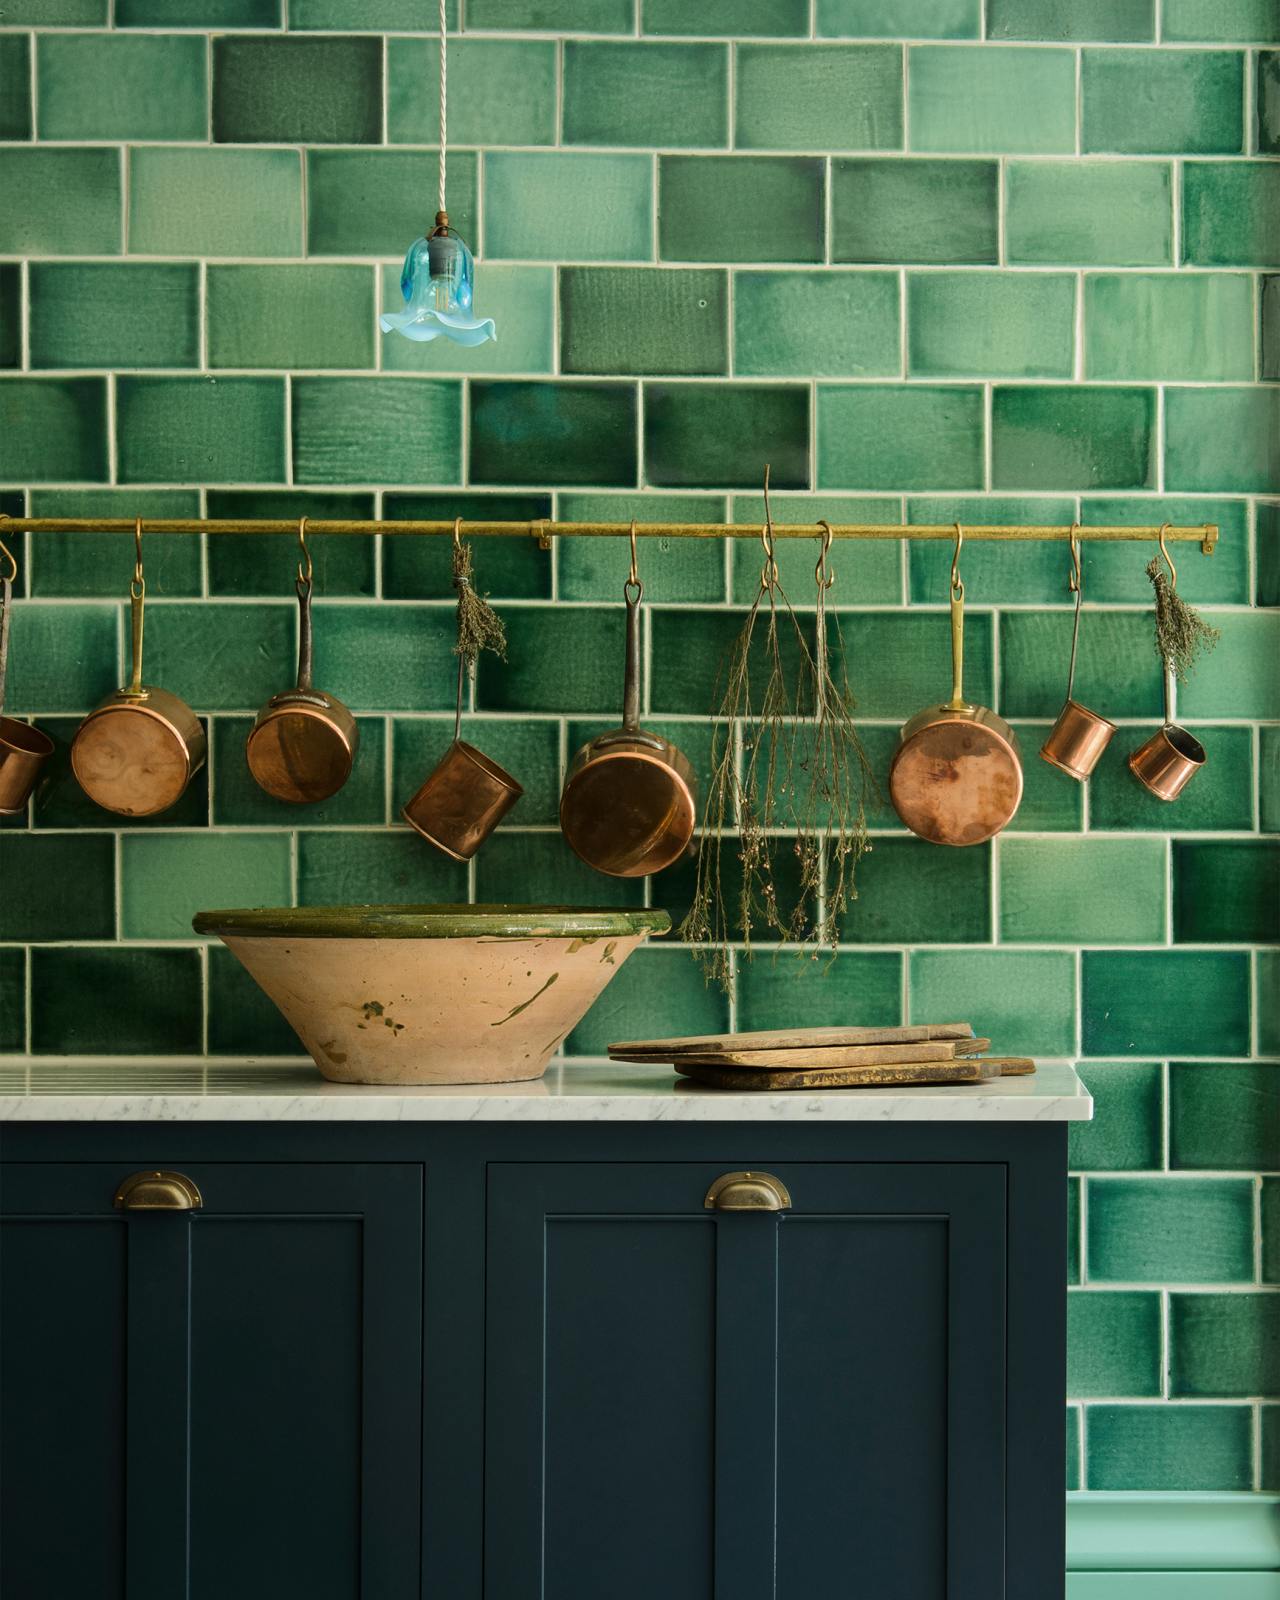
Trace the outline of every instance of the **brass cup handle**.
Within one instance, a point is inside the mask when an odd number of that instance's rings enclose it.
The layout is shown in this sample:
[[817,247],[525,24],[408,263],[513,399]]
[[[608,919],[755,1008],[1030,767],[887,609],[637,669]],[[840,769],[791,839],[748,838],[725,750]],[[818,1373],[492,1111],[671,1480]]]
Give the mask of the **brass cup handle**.
[[196,1184],[182,1173],[156,1170],[135,1173],[121,1181],[113,1198],[114,1207],[127,1211],[166,1211],[179,1212],[200,1209],[203,1203],[202,1196]]
[[748,1171],[737,1171],[722,1175],[713,1182],[704,1198],[704,1208],[722,1211],[758,1211],[779,1212],[792,1207],[792,1199],[786,1186],[779,1178],[767,1173]]

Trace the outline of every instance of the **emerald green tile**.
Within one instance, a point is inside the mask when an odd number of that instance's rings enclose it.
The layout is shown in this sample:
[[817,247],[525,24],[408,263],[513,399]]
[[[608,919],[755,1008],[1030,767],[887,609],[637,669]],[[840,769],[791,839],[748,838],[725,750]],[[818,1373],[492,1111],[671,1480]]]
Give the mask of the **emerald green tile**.
[[199,949],[75,948],[39,948],[32,950],[32,1048],[36,1054],[199,1054],[201,1047],[202,982]]
[[[206,540],[209,594],[219,596],[261,596],[278,599],[292,598],[299,555],[294,535],[250,534],[231,537],[214,535]],[[206,499],[210,519],[342,519],[365,520],[374,516],[374,496],[370,493],[332,493],[279,490],[210,490]],[[314,592],[318,598],[341,596],[372,596],[376,591],[376,553],[372,537],[308,533],[308,548],[312,561]]]
[[302,237],[302,172],[299,152],[287,150],[140,147],[129,151],[128,249],[134,254],[228,256],[295,256],[300,253]]
[[753,961],[740,964],[737,977],[738,1025],[745,1029],[769,1029],[792,1025],[798,1013],[812,1026],[895,1025],[901,1020],[903,957],[898,953],[840,951],[833,961],[798,959],[785,951],[775,960],[763,954]]
[[374,275],[368,267],[302,263],[285,265],[210,265],[207,275],[208,361],[209,367],[274,368],[368,368],[374,364]]
[[1089,379],[1142,379],[1203,381],[1251,378],[1253,371],[1254,344],[1252,283],[1245,274],[1124,274],[1089,275],[1084,282],[1085,373]]
[[1172,388],[1166,394],[1166,480],[1173,489],[1206,492],[1280,493],[1280,455],[1274,446],[1280,424],[1280,387]]
[[1244,1490],[1252,1486],[1251,1411],[1245,1407],[1204,1407],[1157,1405],[1089,1406],[1087,1413],[1087,1488],[1100,1490],[1141,1488],[1149,1493],[1173,1490]]
[[[557,824],[560,793],[559,723],[552,719],[478,717],[464,716],[461,736],[489,756],[517,780],[524,791],[504,826],[517,828]],[[394,814],[414,795],[446,751],[453,735],[453,718],[397,719],[394,726],[392,796]]]
[[[1280,1282],[1280,1178],[1267,1177],[1262,1180],[1261,1218],[1262,1226],[1262,1280],[1272,1284]],[[1271,1481],[1272,1487],[1280,1478],[1280,1473],[1274,1475]],[[1280,1465],[1280,1458],[1275,1464]]]
[[14,34],[0,37],[0,140],[27,140],[32,134],[30,66],[31,41],[28,35]]
[[459,384],[428,379],[303,377],[292,381],[293,476],[298,483],[403,483],[456,480],[461,470],[461,396]]
[[1260,827],[1264,832],[1280,832],[1280,728],[1264,726],[1259,730],[1260,738],[1259,769]]
[[1263,1054],[1280,1056],[1280,952],[1258,951],[1256,957],[1258,1006],[1257,1015],[1258,1049]]
[[637,475],[636,417],[638,398],[635,385],[622,383],[473,381],[470,385],[469,476],[473,484],[579,485],[634,487]]
[[40,138],[46,140],[205,140],[208,122],[205,40],[195,35],[42,34],[38,44],[37,81]]
[[999,165],[992,160],[833,159],[831,207],[832,219],[831,259],[837,262],[948,264],[952,263],[995,264],[999,249]]
[[[256,713],[274,693],[290,685],[296,671],[296,605],[222,602],[218,604],[175,602],[148,607],[146,625],[147,678],[185,699],[197,711],[237,710]],[[346,698],[336,683],[333,691]]]
[[648,383],[644,391],[644,471],[646,483],[675,488],[749,487],[759,482],[766,458],[771,466],[771,483],[781,489],[809,488],[809,396],[807,388],[796,385],[745,385],[722,386]]
[[303,1046],[282,1015],[228,948],[213,944],[208,950],[208,1049],[211,1055],[306,1055]]
[[1163,0],[1162,37],[1168,41],[1209,42],[1274,42],[1280,39],[1280,21],[1271,0]]
[[908,371],[914,376],[1071,377],[1074,351],[1075,279],[1069,274],[998,272],[910,273],[907,280]]
[[[638,544],[639,569],[647,604],[675,601],[714,603],[725,599],[725,558],[722,540],[647,538]],[[631,517],[650,522],[680,521],[723,522],[724,500],[693,495],[564,495],[560,495],[560,517],[569,521],[628,521]],[[614,601],[619,598],[630,560],[624,539],[568,538],[559,543],[559,597],[568,600]]]
[[652,160],[645,154],[566,151],[489,151],[484,155],[485,209],[484,253],[491,258],[600,261],[650,260],[652,249]]
[[1172,264],[1172,189],[1170,167],[1163,162],[1099,161],[1009,162],[1006,177],[1006,238],[1009,264],[1113,265],[1128,266]]
[[[287,22],[291,31],[311,29],[352,31],[366,29],[393,31],[412,31],[439,32],[439,7],[433,0],[291,0]],[[459,28],[459,0],[447,0],[446,13],[447,28],[452,32]],[[435,81],[433,72],[427,81]]]
[[196,367],[199,363],[198,276],[197,264],[32,262],[29,269],[30,324],[29,333],[31,364],[33,368],[92,368]]
[[1260,320],[1261,324],[1261,378],[1269,380],[1280,379],[1280,276],[1271,275],[1261,278]]
[[1094,1178],[1088,1184],[1088,1272],[1091,1281],[1154,1282],[1228,1282],[1253,1278],[1252,1182],[1244,1179]]
[[109,148],[8,148],[0,168],[0,251],[16,255],[114,255],[121,251],[121,151]]
[[565,904],[587,906],[636,906],[642,903],[643,881],[639,879],[612,879],[594,871],[578,858],[558,833],[524,834],[509,832],[491,837],[476,862],[476,894],[478,903]]
[[993,395],[992,426],[992,479],[994,487],[1016,489],[1094,489],[1155,487],[1157,470],[1156,392],[1150,388],[1048,386],[996,388]]
[[1183,208],[1182,245],[1185,262],[1196,265],[1274,266],[1280,263],[1280,166],[1270,162],[1190,161],[1183,166]]
[[644,32],[666,34],[705,33],[710,27],[715,32],[735,36],[805,36],[809,30],[809,8],[806,0],[719,0],[710,16],[704,8],[688,6],[687,0],[642,0],[641,21]]
[[86,712],[118,686],[117,608],[103,605],[33,604],[15,605],[12,616],[6,703],[7,714]]
[[1065,943],[1080,944],[1162,942],[1165,925],[1165,845],[1158,839],[1007,839],[1000,842],[1000,935],[1003,942]]
[[816,27],[817,36],[979,38],[982,31],[981,0],[817,0]]
[[824,269],[812,272],[779,271],[739,272],[734,275],[734,371],[741,376],[850,377],[897,376],[901,370],[899,288],[897,274]]
[[993,1050],[1000,1054],[1067,1056],[1075,1051],[1075,957],[1067,952],[1034,952],[990,949],[961,951],[917,950],[910,955],[909,1007],[911,1021],[935,1021],[941,1018],[971,1020],[983,1036],[992,1038]]
[[226,481],[247,483],[283,481],[285,475],[284,382],[280,378],[236,377],[121,377],[116,384],[116,423],[120,481],[145,483]]
[[1162,1167],[1163,1096],[1161,1066],[1153,1062],[1079,1062],[1076,1069],[1094,1100],[1094,1120],[1071,1124],[1068,1133],[1068,1166],[1079,1171],[1153,1170]]
[[[432,150],[321,149],[306,152],[307,213],[306,248],[308,255],[378,256],[402,259],[409,246],[431,223],[437,186],[438,155]],[[450,150],[448,161],[448,210],[451,223],[473,249],[478,251],[477,158],[474,152]],[[289,250],[257,253],[299,254],[296,247]]]
[[[245,743],[254,722],[248,717],[217,717],[213,723],[212,764],[215,776],[213,820],[219,825],[235,827],[279,827],[382,824],[386,819],[385,780],[385,722],[380,718],[358,718],[359,744],[353,770],[345,785],[328,801],[300,806],[281,801],[266,794],[251,777],[245,756]],[[251,904],[263,904],[263,890],[254,889]]]
[[478,664],[476,706],[486,711],[577,713],[611,713],[619,706],[619,688],[611,665],[620,671],[623,658],[623,606],[595,609],[520,608],[503,611],[508,643],[506,663],[483,653]]
[[1051,725],[1046,721],[1033,724],[1017,723],[1012,724],[1023,751],[1024,792],[1019,808],[1006,830],[1010,832],[1079,832],[1083,824],[1084,786],[1042,760],[1032,758],[1029,752],[1037,752]]
[[[531,535],[476,538],[471,543],[478,591],[490,597],[550,599],[552,558]],[[453,599],[451,540],[431,537],[385,537],[382,544],[383,594],[390,599]],[[458,516],[475,521],[540,519],[551,516],[551,495],[486,495],[456,491],[431,494],[384,495],[383,516],[390,520],[447,520]]]
[[903,141],[903,53],[900,45],[791,45],[741,44],[736,47],[735,106],[735,145],[740,149],[857,150],[901,149]]
[[1201,717],[1216,717],[1269,719],[1274,717],[1280,691],[1280,614],[1274,611],[1206,613],[1206,620],[1219,629],[1221,638],[1212,655],[1204,661],[1178,695],[1179,710],[1189,721]]
[[[451,138],[460,145],[546,145],[555,143],[556,41],[454,37],[448,40],[448,125]],[[389,143],[434,144],[440,135],[437,97],[424,88],[438,80],[439,48],[437,39],[392,37],[387,39],[387,122]],[[352,26],[376,26],[372,20],[360,20]],[[364,0],[356,0],[364,12]]]
[[0,880],[6,885],[0,917],[0,939],[11,941],[49,941],[111,939],[115,934],[115,841],[109,834],[47,835],[7,832],[0,835]]
[[329,689],[355,711],[452,710],[456,698],[455,615],[452,606],[356,604],[326,607],[324,616],[317,618],[317,671]]
[[[83,791],[76,780],[70,762],[71,745],[80,724],[80,717],[39,717],[37,725],[54,742],[54,750],[42,772],[34,803],[33,825],[38,829],[104,829],[118,825],[118,818],[98,807]],[[208,764],[195,775],[178,803],[154,817],[130,819],[129,827],[146,829],[206,826],[209,819]]]
[[1249,1047],[1249,975],[1247,954],[1232,952],[1195,952],[1170,950],[1135,952],[1085,950],[1082,956],[1082,1019],[1084,1054],[1102,1056],[1207,1055],[1246,1054]]
[[0,477],[31,482],[104,482],[108,475],[106,385],[105,378],[42,378],[10,377],[0,381]]
[[281,26],[280,0],[115,0],[114,26],[219,28],[223,27],[272,28]]
[[1170,1166],[1176,1169],[1253,1170],[1274,1166],[1280,1146],[1280,1063],[1174,1063],[1170,1068]]
[[858,898],[850,903],[842,925],[841,939],[848,943],[909,944],[986,943],[991,937],[990,895],[991,853],[989,846],[959,850],[943,850],[916,838],[877,838],[857,866]]
[[[1081,520],[1084,525],[1159,525],[1166,521],[1182,525],[1217,524],[1221,535],[1212,556],[1203,558],[1195,544],[1183,544],[1176,557],[1180,595],[1198,605],[1248,602],[1249,547],[1247,504],[1244,500],[1167,496],[1157,498],[1100,496],[1082,500]],[[1135,603],[1150,607],[1153,591],[1145,570],[1154,548],[1147,544],[1083,542],[1082,555],[1085,600]]]
[[1080,1225],[1080,1191],[1082,1186],[1080,1178],[1069,1178],[1067,1185],[1068,1262],[1067,1283],[1074,1285],[1080,1282],[1081,1230]]
[[0,368],[17,369],[22,363],[21,305],[22,301],[21,267],[17,262],[0,265]]
[[109,0],[13,0],[5,9],[5,25],[33,24],[46,26],[107,25]]
[[1066,1454],[1065,1477],[1067,1491],[1079,1490],[1081,1484],[1080,1435],[1080,1407],[1067,1406],[1066,1411]]
[[[814,541],[785,539],[776,542],[776,559],[783,589],[795,605],[809,605],[814,598],[816,560],[819,550],[818,517],[834,524],[864,522],[891,524],[900,521],[900,503],[897,498],[784,493],[770,496],[775,524],[814,522]],[[833,607],[874,604],[898,605],[902,599],[901,547],[898,541],[842,541],[833,547],[827,566],[837,581],[828,598]],[[751,539],[734,539],[731,553],[732,599],[735,604],[751,604],[758,590],[763,557],[759,543]],[[761,524],[764,518],[763,496],[741,494],[732,497],[731,521]]]
[[[1262,51],[1256,59],[1255,98],[1255,143],[1259,153],[1270,155],[1280,154],[1280,51]],[[1234,151],[1239,148],[1238,144],[1231,147]]]
[[567,373],[598,374],[653,373],[667,375],[725,374],[728,370],[728,273],[712,270],[594,267],[566,267],[559,272],[561,370]]
[[1176,1293],[1170,1296],[1170,1395],[1176,1398],[1240,1398],[1276,1395],[1280,1388],[1280,1302],[1273,1294],[1206,1294]]
[[[387,371],[420,371],[471,375],[475,373],[550,374],[554,366],[555,272],[551,266],[517,266],[484,262],[477,271],[473,307],[476,317],[492,317],[496,326],[496,338],[479,346],[461,346],[446,338],[416,342],[396,333],[379,335],[381,367]],[[382,305],[385,310],[399,310],[404,306],[398,264],[382,268]]]
[[659,156],[659,255],[666,260],[723,262],[822,262],[824,255],[824,197],[823,162],[816,157],[688,156]]
[[912,150],[963,153],[1050,153],[1075,151],[1076,102],[1074,53],[1064,49],[987,46],[981,50],[955,45],[912,46],[909,61],[909,109],[910,143]]
[[1237,52],[1162,49],[1158,50],[1085,50],[1082,55],[1082,144],[1085,152],[1144,154],[1227,154],[1240,152],[1243,134],[1243,57]]
[[1181,943],[1209,943],[1280,942],[1280,843],[1257,841],[1173,841],[1174,941]]
[[298,839],[298,903],[302,905],[459,903],[466,900],[467,867],[452,860],[405,826],[394,831],[328,830],[302,832]]
[[1100,40],[1151,41],[1155,36],[1155,0],[1076,0],[1067,8],[1052,0],[988,0],[987,37],[994,39],[1082,41]]
[[[694,44],[565,40],[563,56],[563,137],[565,144],[715,147],[728,143],[728,46],[709,43]],[[788,142],[778,138],[773,147]]]
[[212,138],[220,143],[293,142],[316,144],[362,144],[381,143],[383,107],[383,42],[374,36],[278,37],[230,36],[212,40]]
[[197,911],[237,905],[289,905],[291,896],[290,835],[285,832],[208,833],[125,834],[121,841],[122,937],[126,939],[183,939],[192,937],[191,920]]
[[470,0],[467,15],[467,26],[478,29],[509,30],[525,29],[558,32],[630,32],[633,26],[635,0]]
[[0,949],[0,1051],[18,1053],[24,1050],[26,1031],[26,955],[21,949]]
[[564,1053],[569,1056],[605,1056],[609,1042],[647,1036],[657,1015],[663,1016],[663,1025],[679,1029],[680,1036],[694,1036],[725,1031],[729,1025],[728,999],[717,985],[708,985],[689,950],[649,945],[633,953],[565,1042]]
[[[98,597],[120,600],[125,596],[134,563],[133,533],[42,533],[33,540],[32,559],[27,568],[28,592],[32,597],[67,598]],[[37,517],[199,517],[199,496],[191,490],[129,491],[101,490],[45,490],[32,493],[31,514]],[[188,536],[147,537],[144,545],[145,573],[149,598],[192,596],[201,594],[201,539]]]
[[1173,826],[1190,831],[1252,828],[1252,740],[1249,728],[1195,726],[1194,733],[1206,750],[1206,764],[1176,802],[1176,810],[1159,800],[1135,780],[1128,767],[1127,757],[1157,731],[1157,722],[1139,726],[1126,726],[1118,732],[1089,783],[1091,825],[1097,829],[1164,832]]
[[913,386],[819,387],[817,397],[817,480],[819,487],[867,490],[966,489],[983,486],[983,394],[976,386]]
[[[1067,603],[1070,597],[1065,586],[1071,569],[1066,548],[1049,542],[1006,543],[971,540],[963,546],[963,578],[971,598],[981,603]],[[959,521],[964,528],[971,524],[1071,523],[1075,516],[1075,503],[1072,497],[995,497],[985,496],[911,497],[907,504],[907,522],[916,524],[949,525]],[[953,541],[917,540],[908,547],[910,598],[913,603],[948,604]]]
[[[947,697],[950,692],[950,633],[948,617],[942,613],[861,613],[847,619],[844,634],[844,663],[855,700],[863,718],[905,718],[929,704]],[[990,613],[970,610],[965,619],[965,693],[976,703],[992,705],[992,630]]]
[[1091,1292],[1082,1290],[1067,1295],[1068,1368],[1067,1393],[1074,1397],[1158,1397],[1161,1392],[1161,1321],[1160,1296],[1155,1293],[1116,1291]]

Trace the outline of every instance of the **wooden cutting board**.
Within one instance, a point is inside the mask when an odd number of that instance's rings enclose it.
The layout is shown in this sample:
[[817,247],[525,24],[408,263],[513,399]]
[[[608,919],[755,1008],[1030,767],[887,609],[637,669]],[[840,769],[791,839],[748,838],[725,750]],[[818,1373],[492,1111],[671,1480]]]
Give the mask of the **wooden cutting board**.
[[[904,1044],[880,1044],[768,1050],[740,1049],[705,1054],[690,1052],[668,1053],[661,1059],[681,1066],[686,1063],[731,1068],[757,1068],[771,1071],[801,1068],[848,1068],[862,1066],[948,1062],[979,1054],[990,1047],[991,1040],[968,1038],[962,1041],[938,1041]],[[612,1060],[631,1060],[636,1058],[614,1054]],[[645,1056],[643,1061],[652,1062],[657,1058]]]
[[702,1056],[717,1055],[727,1050],[750,1049],[787,1049],[910,1043],[940,1040],[972,1039],[973,1029],[969,1022],[877,1027],[836,1027],[788,1029],[617,1042],[608,1046],[609,1054],[621,1059],[672,1060],[676,1054],[690,1053]]
[[707,1063],[677,1062],[675,1071],[694,1081],[716,1089],[757,1091],[842,1089],[847,1088],[980,1083],[1004,1075],[1019,1075],[1034,1071],[1034,1062],[1023,1058],[977,1058],[944,1062],[905,1063],[838,1068],[802,1067],[780,1070],[723,1067]]

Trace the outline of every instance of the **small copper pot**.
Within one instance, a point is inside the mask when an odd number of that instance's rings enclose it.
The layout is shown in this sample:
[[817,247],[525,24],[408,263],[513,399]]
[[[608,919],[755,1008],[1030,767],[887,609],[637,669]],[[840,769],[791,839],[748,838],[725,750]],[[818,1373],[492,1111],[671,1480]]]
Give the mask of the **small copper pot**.
[[457,722],[453,741],[423,784],[401,810],[401,816],[423,837],[455,860],[468,861],[524,792],[514,778],[474,746],[457,737]]
[[1068,698],[1040,751],[1042,759],[1075,779],[1084,780],[1090,776],[1115,732],[1115,724],[1087,708],[1072,698]]
[[37,782],[41,768],[54,749],[53,741],[40,730],[25,722],[3,715],[12,593],[11,575],[0,580],[0,815],[18,814],[24,810]]
[[1165,724],[1129,757],[1128,764],[1135,778],[1157,798],[1168,803],[1175,800],[1205,762],[1206,752],[1198,740],[1184,729],[1173,723],[1173,697],[1172,674],[1166,669],[1164,686],[1165,708]]

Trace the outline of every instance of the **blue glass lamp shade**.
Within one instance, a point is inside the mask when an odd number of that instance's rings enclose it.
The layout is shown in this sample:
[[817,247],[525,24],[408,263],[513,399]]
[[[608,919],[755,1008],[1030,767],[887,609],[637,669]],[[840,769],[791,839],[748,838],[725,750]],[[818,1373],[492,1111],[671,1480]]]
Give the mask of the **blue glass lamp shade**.
[[445,225],[414,241],[405,257],[400,282],[406,309],[400,312],[380,314],[379,323],[383,332],[396,331],[413,340],[423,342],[443,336],[468,347],[496,338],[495,324],[492,318],[478,319],[472,315],[474,269],[472,255],[465,243]]

